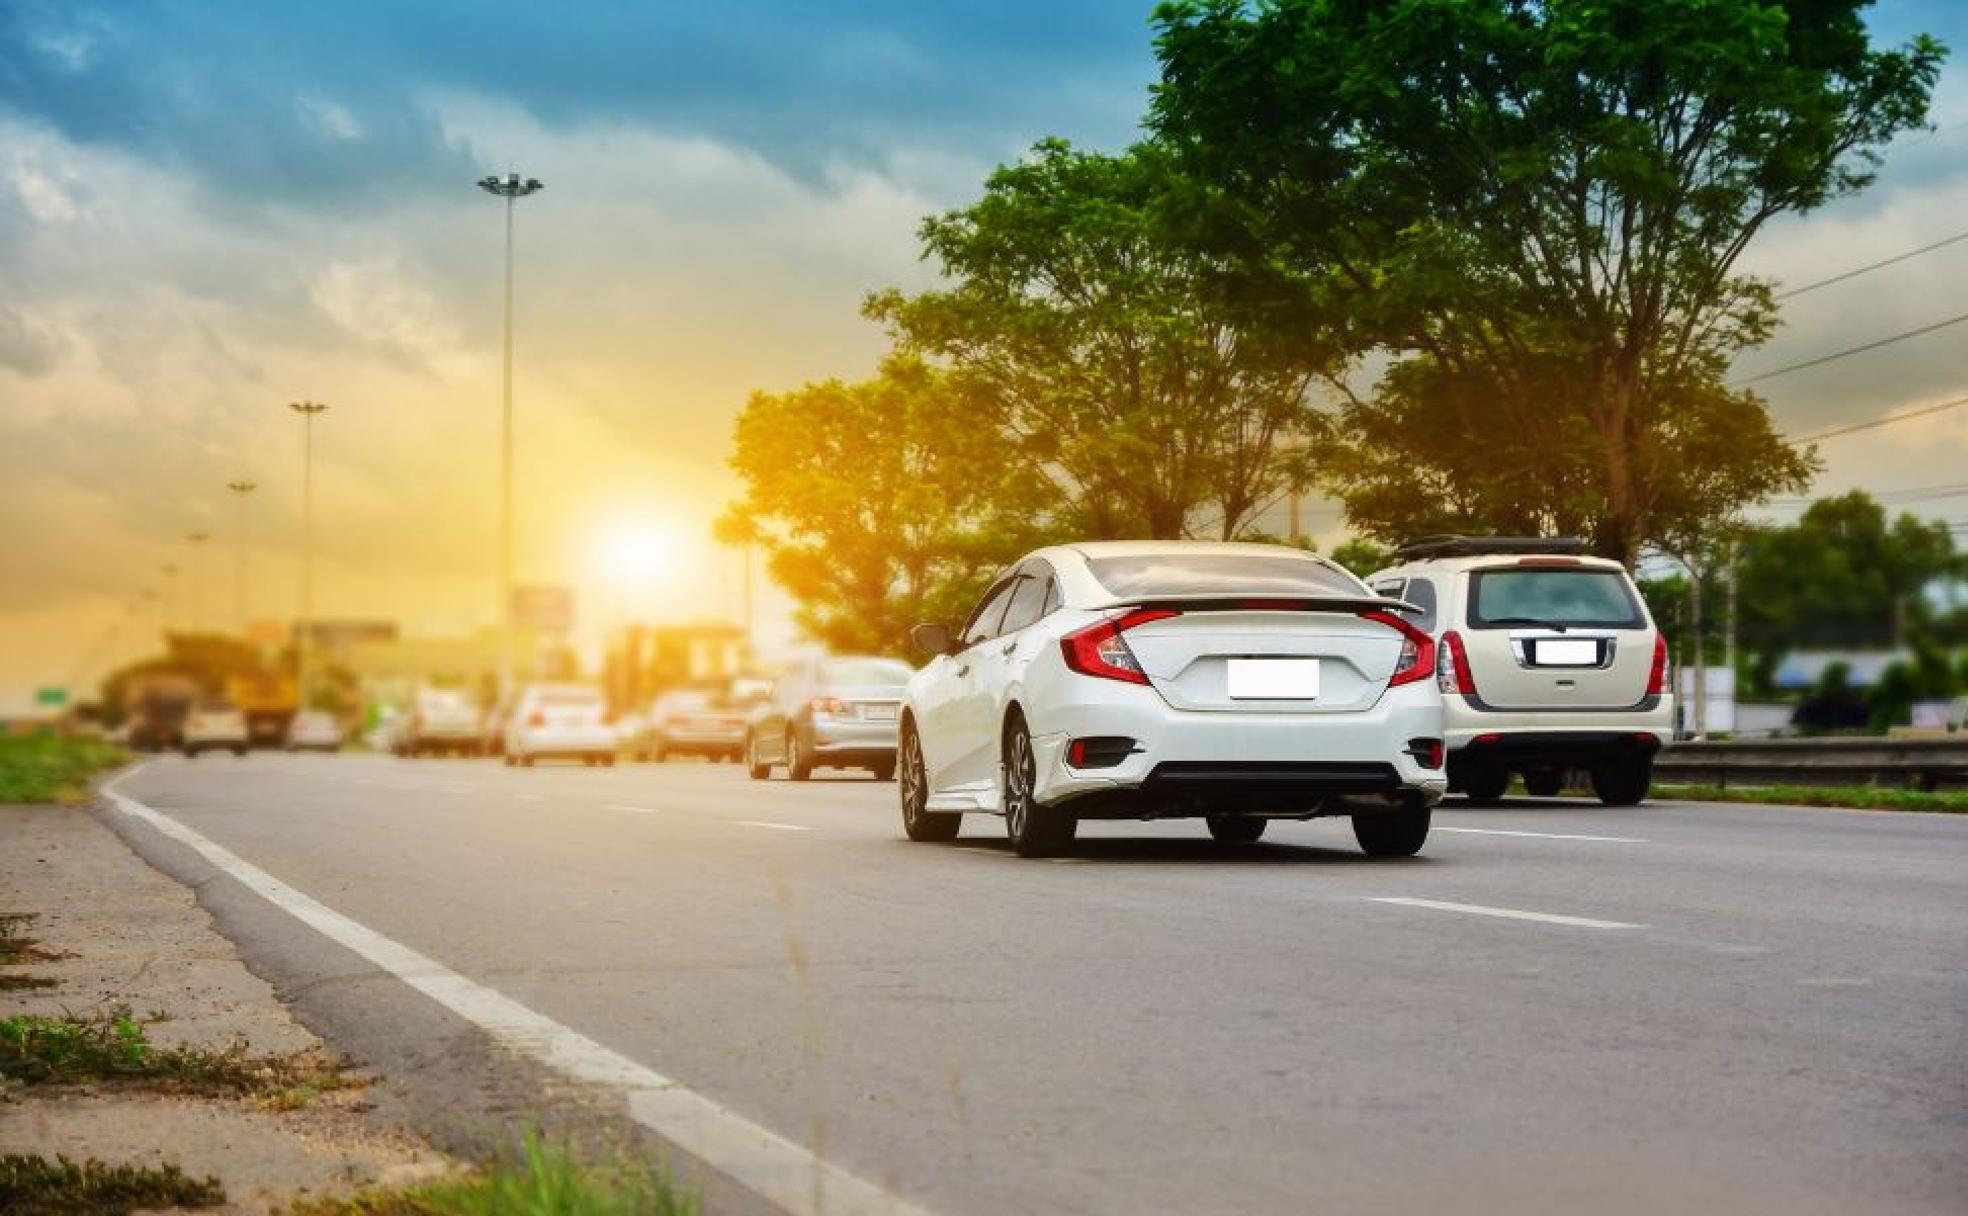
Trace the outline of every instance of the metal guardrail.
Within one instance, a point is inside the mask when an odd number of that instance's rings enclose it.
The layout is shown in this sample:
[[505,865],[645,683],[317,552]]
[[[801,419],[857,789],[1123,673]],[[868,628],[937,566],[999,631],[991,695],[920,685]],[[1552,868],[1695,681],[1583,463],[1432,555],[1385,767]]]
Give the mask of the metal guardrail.
[[1655,759],[1654,780],[1670,784],[1734,785],[1873,786],[1926,790],[1968,788],[1968,737],[1898,739],[1841,737],[1677,742],[1664,749]]

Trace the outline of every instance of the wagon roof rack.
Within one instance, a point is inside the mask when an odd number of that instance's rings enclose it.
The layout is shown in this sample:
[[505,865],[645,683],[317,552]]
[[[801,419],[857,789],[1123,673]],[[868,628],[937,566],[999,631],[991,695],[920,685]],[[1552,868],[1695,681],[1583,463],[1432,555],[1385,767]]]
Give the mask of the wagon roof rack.
[[1587,552],[1587,541],[1577,537],[1538,537],[1470,536],[1447,534],[1425,537],[1397,548],[1394,555],[1399,560],[1441,557],[1535,554],[1576,555]]

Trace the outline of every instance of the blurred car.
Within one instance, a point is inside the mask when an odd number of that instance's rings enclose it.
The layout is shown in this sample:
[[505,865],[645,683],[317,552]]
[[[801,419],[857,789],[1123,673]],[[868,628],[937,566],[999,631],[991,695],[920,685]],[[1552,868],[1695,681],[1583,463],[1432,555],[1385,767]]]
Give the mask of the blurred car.
[[818,767],[863,768],[885,782],[895,775],[898,719],[904,687],[914,670],[906,663],[881,657],[843,656],[810,660],[794,667],[776,682],[771,696],[752,712],[743,740],[746,768],[753,779],[765,779],[775,765],[784,765],[791,780],[805,781]]
[[579,760],[590,765],[614,765],[618,739],[606,719],[606,702],[598,690],[577,684],[540,684],[526,687],[516,702],[504,731],[504,752],[507,765],[529,766],[539,759]]
[[182,726],[181,751],[187,757],[195,757],[204,751],[225,750],[243,757],[249,749],[249,737],[245,716],[232,703],[221,701],[205,701],[196,704],[186,715]]
[[744,748],[748,718],[745,711],[733,704],[723,688],[683,688],[664,693],[653,702],[636,749],[637,758],[659,761],[678,755],[697,755],[716,760],[737,760]]
[[399,755],[413,757],[425,755],[479,755],[483,750],[481,713],[462,692],[445,689],[423,689],[418,692],[405,722],[395,737],[393,750]]
[[901,811],[906,836],[915,841],[948,841],[969,811],[1002,815],[1015,852],[1028,857],[1054,853],[1073,841],[1080,820],[1202,818],[1216,839],[1242,845],[1258,840],[1270,820],[1348,816],[1362,851],[1376,857],[1411,856],[1426,842],[1433,807],[1447,787],[1433,638],[1398,614],[1415,614],[1414,605],[1380,597],[1342,567],[1316,555],[1282,545],[1161,541],[1084,543],[1040,549],[1002,574],[960,632],[932,623],[915,628],[916,642],[936,657],[909,681],[902,735]]
[[339,750],[343,741],[343,731],[333,715],[322,711],[303,711],[296,714],[287,731],[285,746],[289,752],[311,751],[334,752]]

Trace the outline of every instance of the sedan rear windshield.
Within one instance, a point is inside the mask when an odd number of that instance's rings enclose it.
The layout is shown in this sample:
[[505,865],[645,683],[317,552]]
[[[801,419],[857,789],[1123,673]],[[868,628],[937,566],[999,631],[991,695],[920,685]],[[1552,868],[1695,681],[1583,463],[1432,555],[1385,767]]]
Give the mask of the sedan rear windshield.
[[827,685],[899,685],[907,682],[914,671],[911,667],[898,661],[874,659],[828,660],[821,664],[818,675],[820,683]]
[[1097,581],[1114,596],[1122,598],[1192,597],[1197,596],[1308,598],[1372,596],[1372,592],[1346,572],[1303,557],[1246,553],[1168,553],[1158,554],[1088,558],[1088,566]]
[[1476,628],[1498,628],[1548,626],[1620,628],[1641,628],[1646,623],[1628,580],[1622,572],[1608,569],[1505,569],[1473,572],[1468,624]]

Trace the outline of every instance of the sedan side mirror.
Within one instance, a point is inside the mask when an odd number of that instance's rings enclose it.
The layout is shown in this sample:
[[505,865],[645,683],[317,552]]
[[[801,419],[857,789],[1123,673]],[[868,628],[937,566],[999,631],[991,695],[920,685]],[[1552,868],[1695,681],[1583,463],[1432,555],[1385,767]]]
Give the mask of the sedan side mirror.
[[948,655],[954,652],[953,638],[950,629],[945,625],[934,623],[920,623],[913,627],[910,635],[914,644],[924,652],[934,656]]

